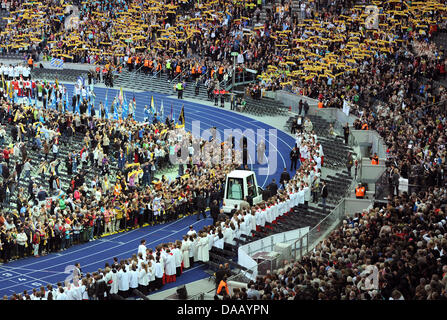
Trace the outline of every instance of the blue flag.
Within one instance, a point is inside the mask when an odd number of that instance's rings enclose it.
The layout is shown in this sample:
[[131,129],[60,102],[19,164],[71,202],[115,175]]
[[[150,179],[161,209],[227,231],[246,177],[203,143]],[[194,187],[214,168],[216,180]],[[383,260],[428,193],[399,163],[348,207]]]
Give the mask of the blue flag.
[[107,94],[108,96],[108,91],[107,89],[106,93],[104,105],[105,118],[108,119],[109,119],[108,101]]
[[117,107],[117,99],[115,99],[113,103],[113,108],[114,112],[113,117],[114,120],[118,120],[119,118]]
[[128,104],[125,93],[124,95],[124,98],[122,112],[122,119],[123,119],[127,118],[128,114],[128,109],[129,109]]
[[63,110],[64,113],[68,110],[69,106],[68,94],[68,90],[66,90],[65,98],[65,102]]

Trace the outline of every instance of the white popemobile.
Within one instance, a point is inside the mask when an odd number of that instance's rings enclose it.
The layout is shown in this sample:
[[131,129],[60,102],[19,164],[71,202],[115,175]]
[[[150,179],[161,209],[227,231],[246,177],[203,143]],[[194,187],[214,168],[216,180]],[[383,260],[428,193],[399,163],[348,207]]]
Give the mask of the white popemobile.
[[258,186],[256,178],[255,172],[246,170],[234,170],[227,175],[226,180],[224,198],[224,204],[223,208],[225,213],[230,213],[233,208],[237,205],[238,210],[240,204],[244,199],[246,197],[251,197],[254,205],[262,201],[262,188]]

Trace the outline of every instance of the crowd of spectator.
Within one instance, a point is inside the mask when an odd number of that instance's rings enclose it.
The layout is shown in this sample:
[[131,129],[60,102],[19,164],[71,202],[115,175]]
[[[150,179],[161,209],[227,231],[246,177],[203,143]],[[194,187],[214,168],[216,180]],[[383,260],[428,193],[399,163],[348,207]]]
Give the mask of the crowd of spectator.
[[[430,42],[430,36],[440,29],[445,29],[445,21],[437,20],[427,33],[409,35],[406,42],[397,44],[393,54],[378,55],[371,63],[365,63],[363,77],[351,75],[350,80],[321,87],[311,85],[316,91],[312,96],[321,100],[324,96],[334,103],[329,106],[341,107],[346,96],[350,96],[359,120],[354,124],[356,129],[376,130],[382,137],[387,147],[386,172],[390,190],[386,205],[358,213],[348,218],[311,252],[298,261],[293,261],[251,283],[243,290],[237,289],[224,299],[250,299],[280,300],[284,299],[341,300],[445,300],[447,296],[447,276],[446,181],[444,173],[446,168],[445,130],[446,120],[445,106],[447,99],[445,87],[440,82],[445,76],[445,57],[440,49]],[[401,192],[395,175],[409,180],[409,190]],[[430,13],[435,17],[441,12],[434,10]]]
[[[111,120],[88,113],[86,105],[76,113],[64,113],[55,109],[12,102],[3,90],[0,104],[1,138],[4,143],[1,166],[0,199],[4,209],[0,215],[1,233],[1,257],[4,262],[26,256],[36,256],[65,249],[75,243],[90,241],[103,235],[151,224],[168,222],[193,213],[197,208],[197,199],[201,194],[209,200],[221,200],[225,175],[242,163],[239,150],[233,149],[229,142],[205,141],[199,137],[194,137],[182,127],[175,126],[173,121],[163,121],[156,115],[150,124],[139,124],[130,117],[124,120]],[[161,169],[174,165],[171,161],[177,155],[179,159],[186,152],[184,163],[180,165],[177,178],[153,178]],[[229,161],[214,166],[211,158],[225,155]],[[60,148],[68,148],[68,154],[64,160],[59,157]],[[36,154],[39,163],[31,165],[31,154]],[[67,177],[69,184],[60,182],[63,176]],[[75,135],[83,138],[73,143]],[[15,196],[15,209],[11,203]],[[43,179],[36,180],[36,174]],[[82,105],[88,103],[82,99]]]

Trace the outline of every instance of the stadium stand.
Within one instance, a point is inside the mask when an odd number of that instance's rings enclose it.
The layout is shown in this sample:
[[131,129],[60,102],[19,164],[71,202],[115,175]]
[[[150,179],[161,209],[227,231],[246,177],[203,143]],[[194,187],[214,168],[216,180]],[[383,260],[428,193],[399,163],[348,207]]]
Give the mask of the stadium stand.
[[[248,70],[256,70],[258,80],[248,80],[242,93],[245,112],[259,116],[287,114],[288,106],[266,95],[280,89],[319,100],[322,108],[342,108],[344,103],[349,104],[351,113],[359,116],[352,128],[359,130],[376,130],[387,145],[386,174],[383,180],[388,193],[386,204],[350,216],[311,252],[298,260],[286,261],[282,267],[247,284],[247,289],[224,294],[224,299],[407,300],[415,299],[440,300],[447,298],[447,229],[445,212],[447,200],[445,180],[446,64],[445,47],[446,29],[446,1],[410,3],[398,1],[382,1],[376,27],[369,28],[363,1],[268,1],[264,3],[215,1],[198,6],[191,2],[172,4],[133,1],[112,3],[92,2],[80,7],[80,29],[65,37],[63,7],[49,0],[41,2],[49,7],[32,18],[23,4],[9,10],[9,23],[0,25],[6,30],[17,23],[28,34],[1,35],[3,57],[23,57],[37,52],[45,57],[61,57],[68,62],[96,63],[99,80],[103,71],[116,73],[115,85],[172,94],[178,83],[183,83],[185,97],[212,100],[235,89],[230,83],[234,71],[244,78]],[[354,150],[330,132],[332,124],[316,115],[306,115],[304,127],[303,145],[309,144],[310,155],[303,158],[297,174],[285,183],[285,188],[263,202],[200,231],[204,238],[220,239],[222,229],[228,234],[239,230],[250,214],[258,218],[271,205],[288,204],[272,222],[255,219],[253,227],[238,237],[223,235],[227,241],[222,248],[212,247],[208,259],[203,255],[195,260],[208,264],[211,274],[222,264],[230,264],[233,274],[248,270],[237,262],[237,246],[277,233],[318,224],[350,190],[352,179],[345,170],[322,178],[331,191],[326,208],[316,205],[308,206],[310,192],[307,178],[317,172],[317,139],[324,150],[324,168],[337,169],[346,167],[346,154]],[[97,188],[83,189],[83,178],[94,179],[99,172],[110,171],[118,177],[109,193],[132,195],[119,189],[135,191],[135,183],[119,177],[128,173],[124,168],[112,168],[104,161],[96,168],[94,150],[100,144],[106,157],[117,159],[129,129],[137,136],[137,125],[128,118],[119,133],[106,119],[97,122],[122,141],[109,148],[106,130],[99,136],[89,135],[89,119],[84,116],[59,120],[57,111],[42,111],[51,124],[43,126],[51,146],[62,144],[57,152],[67,155],[80,147],[88,146],[89,156],[80,159],[83,168],[89,161],[92,170],[71,180],[61,168],[60,183],[51,181],[49,188],[59,190],[64,183],[71,202],[82,202],[89,196],[96,196]],[[3,180],[1,197],[9,214],[2,214],[2,257],[5,262],[22,249],[11,238],[10,225],[19,225],[25,181],[18,182],[23,161],[30,157],[32,165],[43,170],[40,151],[14,147],[12,153],[4,140]],[[10,103],[4,89],[0,118],[6,125],[3,137],[10,136],[13,143],[27,141],[49,155],[50,145],[41,146],[32,125],[35,109]],[[133,257],[94,275],[93,279],[82,278],[82,297],[101,299],[106,290],[119,297],[113,288],[102,285],[102,281],[139,265],[139,257]],[[49,237],[51,230],[64,230],[73,221],[46,225],[48,234],[35,227],[29,229],[27,254],[40,255],[42,248],[35,239]],[[80,75],[77,71],[54,72],[47,70],[33,70],[33,77],[44,79],[59,75],[66,81],[72,81]],[[85,220],[84,242],[103,235],[101,227],[93,231],[92,218]],[[176,250],[178,242],[160,245],[152,257],[156,261],[163,255],[163,262],[167,262],[169,249]],[[143,221],[134,220],[137,211],[129,210],[130,227],[154,221],[148,211]],[[173,209],[165,216],[175,220],[181,213],[191,214],[197,208],[180,206],[180,210]],[[80,124],[73,139],[65,146],[67,122]],[[50,288],[30,295],[14,295],[13,299],[38,299],[54,291]],[[217,173],[217,177],[205,176],[220,187],[227,172],[235,168],[236,164]],[[60,284],[54,298],[67,299],[72,286]],[[44,41],[36,37],[36,25],[49,22]],[[410,192],[399,193],[399,177],[409,179]],[[30,186],[30,200],[45,199],[38,194],[43,191]],[[172,125],[156,124],[151,129],[159,132],[173,130]],[[157,209],[160,193],[152,192],[151,204],[154,213]],[[379,285],[372,289],[367,280],[377,273]],[[48,133],[64,127],[61,138]],[[289,130],[298,117],[293,115],[287,123]],[[63,198],[59,203],[60,211],[68,206]],[[238,70],[232,70],[233,59],[238,60]],[[206,28],[199,28],[199,21],[209,23]],[[31,49],[23,49],[26,41],[33,44]],[[119,228],[128,228],[125,217]],[[127,296],[128,286],[124,284],[122,295]],[[161,189],[165,192],[169,186],[163,181]],[[172,272],[162,282],[172,281]],[[127,154],[130,163],[135,154],[131,152]],[[201,87],[196,95],[196,79]],[[98,296],[98,288],[106,288]],[[57,205],[48,207],[51,213]],[[14,168],[11,179],[9,167]],[[19,189],[18,198],[12,196]],[[180,192],[168,196],[175,198]]]

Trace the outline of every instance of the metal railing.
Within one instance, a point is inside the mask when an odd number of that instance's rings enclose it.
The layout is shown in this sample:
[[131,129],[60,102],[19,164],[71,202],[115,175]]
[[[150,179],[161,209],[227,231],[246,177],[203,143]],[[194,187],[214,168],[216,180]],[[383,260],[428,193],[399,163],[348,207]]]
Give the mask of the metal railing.
[[[235,77],[235,82],[234,86],[236,86],[244,84],[255,83],[257,80],[257,75],[250,72],[248,72],[244,70],[244,71],[240,72],[236,72]],[[232,81],[232,76],[227,79],[227,81],[223,80],[220,82],[221,88],[225,88],[225,90],[231,90],[233,86]]]
[[293,249],[295,259],[300,259],[308,253],[315,248],[316,245],[330,234],[334,229],[340,225],[345,215],[345,199],[343,198],[331,212],[329,215],[328,215],[315,226],[305,235],[296,241],[293,245]]
[[186,67],[183,71],[182,71],[177,75],[173,78],[171,82],[174,83],[177,78],[178,78],[188,70]]

